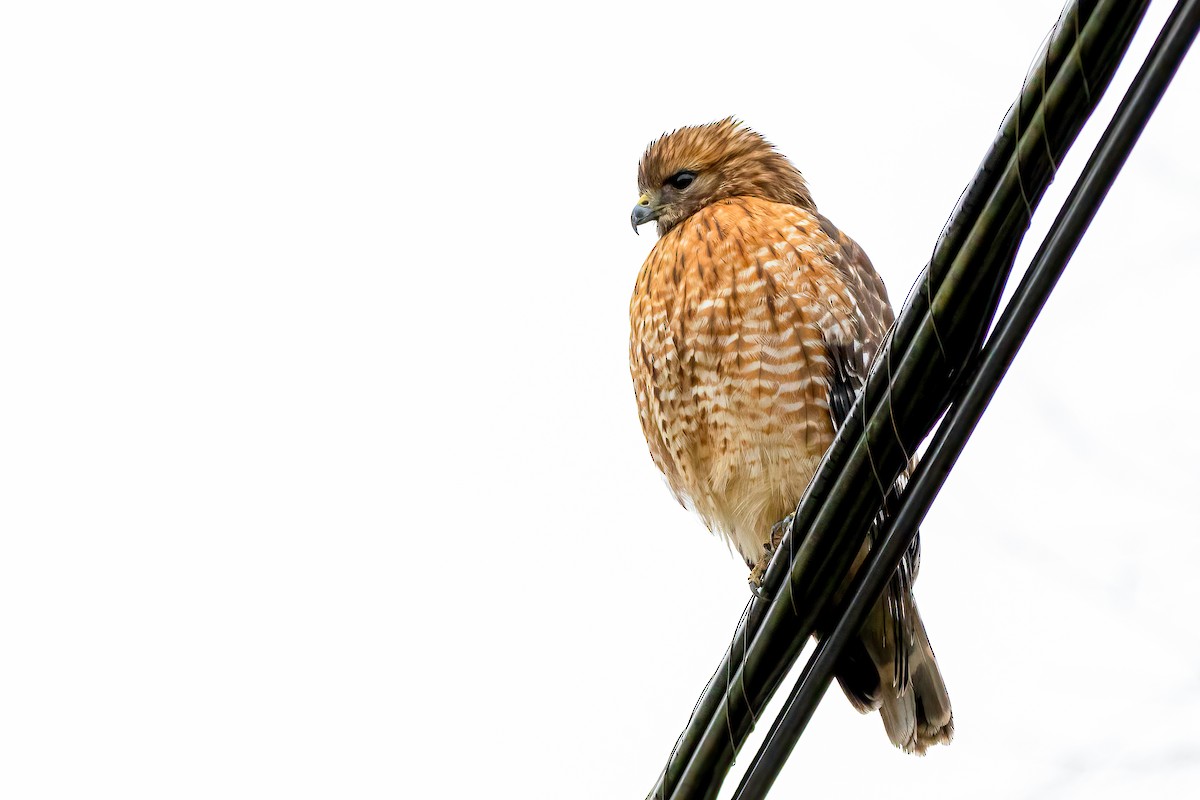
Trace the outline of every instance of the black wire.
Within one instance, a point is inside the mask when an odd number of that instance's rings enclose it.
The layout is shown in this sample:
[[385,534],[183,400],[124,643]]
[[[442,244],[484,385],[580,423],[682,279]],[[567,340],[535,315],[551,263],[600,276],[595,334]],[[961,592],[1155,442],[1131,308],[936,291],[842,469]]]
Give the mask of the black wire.
[[754,800],[765,797],[831,681],[834,666],[846,645],[859,631],[948,475],[1120,170],[1200,29],[1200,0],[1181,0],[1175,7],[1004,313],[966,381],[959,398],[938,430],[906,490],[898,513],[857,576],[851,598],[833,632],[823,640],[811,657],[784,708],[734,794],[732,800]]
[[[855,541],[878,514],[874,481],[864,465],[882,466],[892,479],[908,465],[902,448],[918,446],[948,408],[956,375],[963,374],[986,336],[1027,224],[1027,209],[1015,186],[1013,153],[1019,153],[1027,201],[1036,204],[1053,178],[1053,162],[1064,156],[1110,81],[1145,10],[1148,0],[1080,0],[1067,6],[1063,19],[1049,39],[1048,55],[1023,84],[1019,99],[1008,111],[993,144],[943,230],[921,283],[927,291],[914,293],[901,311],[887,346],[899,357],[893,370],[873,370],[857,400],[864,413],[850,412],[797,508],[791,531],[771,564],[763,584],[776,601],[753,600],[736,633],[749,647],[727,650],[717,674],[735,674],[740,693],[734,697],[719,680],[708,684],[649,797],[676,800],[714,800],[740,746],[750,734],[754,719],[782,683],[816,625],[817,616],[835,612],[826,608],[858,551]],[[1046,158],[1047,136],[1053,158]]]

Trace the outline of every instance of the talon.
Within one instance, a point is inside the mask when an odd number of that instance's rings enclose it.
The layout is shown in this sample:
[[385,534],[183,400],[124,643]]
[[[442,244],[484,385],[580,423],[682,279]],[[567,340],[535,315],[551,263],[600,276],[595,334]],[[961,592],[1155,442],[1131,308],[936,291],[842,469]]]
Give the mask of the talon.
[[763,554],[751,570],[748,580],[752,594],[763,600],[770,600],[771,596],[762,586],[762,582],[769,567],[774,550],[774,548],[769,541],[763,545]]
[[769,539],[763,545],[763,552],[758,561],[753,567],[748,580],[753,594],[760,599],[767,601],[771,601],[771,595],[761,585],[776,550],[781,542],[784,535],[790,528],[795,515],[790,513],[787,517],[773,525]]
[[794,519],[794,513],[791,513],[782,520],[773,525],[769,544],[773,548],[778,546],[781,542],[783,537],[786,533],[790,529]]
[[753,596],[765,602],[770,602],[772,599],[772,595],[760,584],[757,585],[752,582],[750,584],[750,591]]

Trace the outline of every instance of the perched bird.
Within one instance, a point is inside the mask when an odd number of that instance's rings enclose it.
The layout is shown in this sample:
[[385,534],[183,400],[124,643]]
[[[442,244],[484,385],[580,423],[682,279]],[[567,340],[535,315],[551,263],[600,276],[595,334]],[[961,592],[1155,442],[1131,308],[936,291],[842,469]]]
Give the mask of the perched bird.
[[[710,124],[681,128],[650,143],[638,167],[639,198],[630,218],[634,227],[655,220],[660,237],[639,271],[631,303],[630,364],[642,428],[652,457],[680,502],[693,509],[752,566],[751,583],[759,581],[786,516],[794,509],[849,410],[894,317],[884,285],[862,249],[818,212],[802,174],[758,134],[731,118]],[[837,678],[852,703],[863,713],[879,708],[890,741],[907,752],[923,753],[931,744],[949,742],[954,732],[950,702],[911,591],[920,554],[916,543],[837,668]]]

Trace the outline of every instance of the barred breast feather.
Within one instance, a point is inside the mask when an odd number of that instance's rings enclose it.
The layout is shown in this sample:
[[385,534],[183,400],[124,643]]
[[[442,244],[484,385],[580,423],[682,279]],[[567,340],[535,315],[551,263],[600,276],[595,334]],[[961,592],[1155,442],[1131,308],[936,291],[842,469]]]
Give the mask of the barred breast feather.
[[892,318],[882,285],[864,257],[855,245],[820,215],[801,208],[747,196],[714,202],[671,229],[659,240],[640,270],[631,304],[630,359],[641,423],[654,460],[679,500],[693,509],[752,565],[760,557],[773,525],[792,511],[834,436],[835,423],[831,408],[832,347],[851,360],[850,369],[863,376]]

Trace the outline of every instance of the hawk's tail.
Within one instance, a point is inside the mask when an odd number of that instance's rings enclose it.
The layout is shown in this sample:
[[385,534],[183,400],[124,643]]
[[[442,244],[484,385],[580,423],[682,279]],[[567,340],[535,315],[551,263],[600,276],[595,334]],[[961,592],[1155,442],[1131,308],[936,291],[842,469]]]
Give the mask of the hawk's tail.
[[953,736],[953,716],[949,698],[923,624],[914,604],[911,608],[912,632],[907,658],[907,674],[898,683],[895,677],[894,649],[873,623],[880,616],[885,615],[885,604],[882,600],[873,612],[859,639],[850,646],[838,665],[836,675],[851,702],[863,713],[879,708],[885,729],[892,743],[907,752],[921,754],[934,744],[948,744]]

